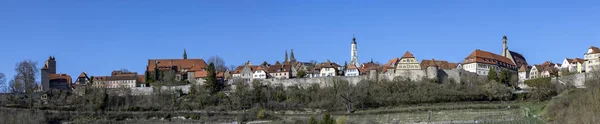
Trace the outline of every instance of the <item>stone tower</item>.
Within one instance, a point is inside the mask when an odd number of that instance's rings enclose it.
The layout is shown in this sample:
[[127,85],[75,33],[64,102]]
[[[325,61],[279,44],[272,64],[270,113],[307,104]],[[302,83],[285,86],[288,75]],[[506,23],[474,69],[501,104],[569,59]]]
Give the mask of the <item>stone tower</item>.
[[183,58],[183,59],[187,59],[187,56],[186,49],[184,49]]
[[353,35],[351,46],[351,59],[350,64],[354,65],[358,67],[359,65],[359,63],[357,53],[357,46],[356,39]]
[[429,79],[433,79],[437,78],[438,74],[438,65],[436,64],[434,59],[432,57],[432,59],[427,68],[426,67],[427,72],[427,76]]
[[505,57],[508,57],[508,53],[509,51],[507,45],[507,37],[508,36],[504,35],[502,40],[503,42],[502,52],[501,55]]
[[56,62],[54,57],[52,56],[50,56],[45,62],[45,63],[41,70],[41,81],[42,87],[40,88],[44,91],[50,90],[49,89],[49,80],[50,74],[56,74]]

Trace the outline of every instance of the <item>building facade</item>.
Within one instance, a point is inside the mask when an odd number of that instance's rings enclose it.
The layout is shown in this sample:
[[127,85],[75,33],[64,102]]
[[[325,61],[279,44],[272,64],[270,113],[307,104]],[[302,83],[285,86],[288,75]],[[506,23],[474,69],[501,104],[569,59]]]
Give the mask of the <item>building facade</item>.
[[413,54],[408,51],[407,50],[403,56],[402,56],[398,62],[396,69],[397,70],[418,70],[422,69],[420,67],[419,61],[413,56]]
[[92,87],[97,88],[130,88],[138,86],[137,84],[141,84],[143,81],[139,78],[144,78],[143,75],[139,75],[135,72],[131,72],[119,70],[117,71],[113,71],[110,76],[95,76],[91,78],[92,82],[93,82]]
[[72,90],[72,79],[70,75],[64,74],[57,74],[56,71],[57,67],[56,65],[56,61],[55,57],[51,56],[45,61],[44,65],[41,70],[41,91],[47,91],[51,89],[66,90]]
[[464,70],[475,73],[479,75],[488,75],[490,69],[495,69],[497,74],[498,73],[502,70],[508,70],[513,72],[517,72],[518,68],[509,58],[502,56],[489,52],[477,49],[464,59],[463,65],[462,66]]
[[586,72],[590,72],[600,70],[600,50],[598,47],[592,46],[591,46],[584,55],[585,63],[585,68]]

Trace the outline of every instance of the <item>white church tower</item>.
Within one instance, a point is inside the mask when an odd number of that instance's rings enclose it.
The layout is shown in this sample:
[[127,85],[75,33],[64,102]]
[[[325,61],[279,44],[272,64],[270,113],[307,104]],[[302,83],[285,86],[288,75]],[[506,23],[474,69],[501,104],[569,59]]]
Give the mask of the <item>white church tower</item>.
[[502,52],[501,55],[508,58],[509,57],[508,53],[509,55],[509,51],[507,45],[507,37],[508,36],[504,35],[502,40],[503,42]]
[[357,53],[357,47],[356,38],[353,36],[351,47],[351,59],[350,64],[355,65],[357,67],[359,67],[359,63]]

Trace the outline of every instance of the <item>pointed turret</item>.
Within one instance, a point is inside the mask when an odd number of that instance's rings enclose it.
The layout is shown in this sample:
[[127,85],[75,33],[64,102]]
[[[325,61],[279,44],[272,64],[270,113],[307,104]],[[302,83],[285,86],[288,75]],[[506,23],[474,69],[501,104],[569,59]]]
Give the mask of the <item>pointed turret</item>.
[[288,53],[286,49],[285,53],[285,57],[284,62],[287,62],[288,60]]
[[291,63],[292,62],[296,62],[296,60],[294,54],[293,49],[291,49],[290,58]]
[[183,58],[183,59],[187,59],[187,56],[186,49],[184,49]]

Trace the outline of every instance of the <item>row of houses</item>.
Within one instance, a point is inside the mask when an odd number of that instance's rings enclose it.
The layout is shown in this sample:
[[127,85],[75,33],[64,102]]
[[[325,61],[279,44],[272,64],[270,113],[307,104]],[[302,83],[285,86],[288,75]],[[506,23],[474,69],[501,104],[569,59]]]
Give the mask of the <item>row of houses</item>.
[[595,71],[599,70],[600,60],[600,49],[594,46],[590,46],[584,54],[584,58],[566,58],[560,63],[552,63],[551,61],[547,61],[543,63],[539,64],[535,64],[529,67],[523,67],[519,69],[519,75],[520,79],[524,80],[540,78],[546,77],[561,76],[567,73],[582,73]]
[[[474,50],[460,62],[449,62],[444,60],[426,59],[418,60],[411,52],[407,51],[400,57],[391,58],[387,63],[382,64],[371,61],[360,64],[358,62],[356,37],[351,40],[351,63],[340,64],[336,62],[327,61],[319,63],[315,62],[297,62],[292,49],[290,57],[285,51],[285,58],[282,62],[278,61],[271,64],[265,61],[257,65],[249,61],[240,65],[233,70],[220,70],[216,72],[216,76],[220,81],[235,80],[251,81],[261,79],[317,78],[321,77],[369,75],[375,73],[391,77],[404,76],[414,79],[425,78],[443,78],[454,75],[457,70],[469,72],[479,75],[488,75],[491,69],[495,69],[497,74],[502,70],[513,72],[518,72],[519,80],[521,81],[543,77],[558,76],[566,72],[571,73],[582,73],[597,70],[600,63],[600,51],[597,47],[591,46],[584,55],[583,59],[579,58],[565,58],[561,64],[548,61],[540,64],[529,65],[522,54],[509,50],[507,36],[502,37],[502,52],[498,54],[478,49]],[[100,88],[117,88],[148,87],[150,82],[164,81],[166,80],[183,81],[195,84],[203,84],[208,74],[206,61],[202,59],[188,59],[184,48],[183,59],[148,59],[144,74],[122,70],[113,71],[109,76],[89,76],[83,71],[73,83],[70,74],[56,74],[56,59],[51,55],[42,68],[42,84],[41,89],[45,90],[52,89],[72,89],[81,86],[88,86]]]

